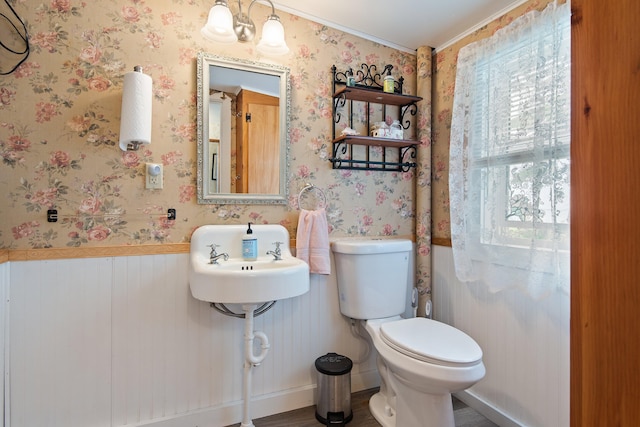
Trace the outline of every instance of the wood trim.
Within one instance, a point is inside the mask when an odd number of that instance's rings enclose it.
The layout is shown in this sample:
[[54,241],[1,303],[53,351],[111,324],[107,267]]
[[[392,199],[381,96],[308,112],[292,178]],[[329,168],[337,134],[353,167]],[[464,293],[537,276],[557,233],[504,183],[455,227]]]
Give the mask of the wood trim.
[[8,250],[7,261],[30,261],[39,260],[72,259],[123,256],[135,256],[167,254],[189,253],[189,243],[177,243],[175,244],[141,245],[131,246],[90,247],[70,248],[59,248],[37,249],[15,250]]
[[640,208],[638,162],[640,158],[640,145],[637,141],[640,130],[640,39],[637,35],[640,4],[637,0],[622,0],[610,3],[587,0],[572,0],[572,88],[571,197],[571,253],[570,426],[575,427],[621,426],[640,426],[640,370],[637,363],[640,350],[640,326],[638,310],[640,303],[640,249],[640,222],[636,214]]
[[[11,261],[30,261],[41,260],[74,259],[106,257],[137,256],[167,254],[189,253],[190,247],[190,243],[177,243],[173,244],[142,245],[130,246],[89,247],[73,248],[58,248],[36,249],[12,250],[0,250],[0,264]],[[295,248],[295,239],[290,239],[290,248]]]
[[432,237],[431,241],[432,245],[434,245],[452,247],[452,245],[451,238],[442,238]]
[[[142,245],[122,246],[92,247],[66,248],[26,249],[13,250],[0,249],[0,264],[11,261],[25,261],[91,258],[152,255],[189,253],[190,249],[190,243],[175,243],[171,244]],[[296,238],[290,238],[290,248],[295,250],[296,244]],[[413,236],[392,236],[389,238],[404,238],[414,240]]]

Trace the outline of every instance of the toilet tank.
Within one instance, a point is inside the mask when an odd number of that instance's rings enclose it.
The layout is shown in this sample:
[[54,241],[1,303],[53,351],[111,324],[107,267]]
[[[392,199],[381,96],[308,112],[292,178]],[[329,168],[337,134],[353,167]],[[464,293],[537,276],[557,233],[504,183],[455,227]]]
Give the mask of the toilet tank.
[[357,240],[335,240],[331,245],[334,255],[339,296],[339,304],[342,314],[352,319],[375,319],[396,316],[404,313],[406,306],[406,295],[410,256],[412,249],[412,242],[407,239],[377,239]]

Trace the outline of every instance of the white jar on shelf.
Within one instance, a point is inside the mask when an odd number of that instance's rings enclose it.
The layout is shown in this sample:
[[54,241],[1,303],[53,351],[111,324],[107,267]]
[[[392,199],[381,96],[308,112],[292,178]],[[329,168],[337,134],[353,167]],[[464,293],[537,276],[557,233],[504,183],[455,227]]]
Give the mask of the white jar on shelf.
[[404,137],[404,131],[399,121],[400,120],[394,120],[392,124],[390,126],[390,138],[397,139],[403,139]]

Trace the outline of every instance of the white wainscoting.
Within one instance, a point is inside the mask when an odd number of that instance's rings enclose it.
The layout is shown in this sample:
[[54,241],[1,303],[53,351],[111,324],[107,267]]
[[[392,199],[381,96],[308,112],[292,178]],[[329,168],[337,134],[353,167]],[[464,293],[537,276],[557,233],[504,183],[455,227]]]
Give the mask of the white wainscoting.
[[[243,320],[222,315],[191,296],[188,283],[188,254],[43,261],[21,261],[0,265],[0,287],[10,289],[8,353],[10,357],[7,427],[179,426],[220,427],[241,421],[242,351]],[[314,360],[331,350],[356,359],[365,346],[351,335],[349,322],[339,314],[335,276],[312,276],[310,292],[303,296],[278,302],[270,311],[255,319],[255,329],[267,333],[272,347],[265,361],[254,370],[252,416],[256,418],[314,404],[316,377]],[[375,387],[378,383],[374,353],[365,363],[353,366],[352,381],[354,391]]]
[[[44,261],[23,261],[0,264],[0,291],[3,299],[0,332],[6,349],[0,353],[5,369],[5,405],[2,409],[6,427],[91,427],[96,426],[221,427],[241,420],[242,320],[224,316],[191,297],[187,280],[188,254]],[[450,248],[433,247],[434,316],[467,332],[483,346],[487,377],[461,397],[494,414],[504,414],[500,425],[569,426],[569,303],[567,295],[558,295],[536,302],[516,290],[493,294],[481,288],[459,283],[455,278]],[[314,402],[316,375],[313,363],[318,356],[333,350],[357,360],[362,344],[351,335],[348,321],[340,315],[334,276],[313,276],[308,295],[278,302],[273,309],[256,319],[256,329],[268,334],[272,348],[264,363],[254,371],[252,414],[255,418],[310,405]],[[355,366],[352,375],[354,391],[376,386],[378,382],[373,355],[365,364]]]
[[533,300],[519,290],[509,290],[498,293],[491,293],[482,285],[462,283],[456,279],[451,248],[433,246],[433,288],[434,318],[457,327],[473,337],[483,349],[483,359],[487,369],[486,377],[478,384],[459,396],[464,401],[484,413],[502,426],[515,425],[549,427],[560,427],[569,426],[569,333],[570,304],[568,295],[557,293],[539,301]]
[[9,297],[10,263],[0,263],[0,342],[3,346],[0,352],[0,364],[3,374],[0,383],[0,393],[3,403],[0,407],[0,421],[4,422],[3,427],[8,425],[5,419],[9,413],[4,411],[7,405],[8,399],[4,398],[8,395],[8,387],[9,383],[6,379],[9,373],[9,368],[8,364],[9,358],[7,357],[8,347],[7,343],[8,337],[7,331],[8,325],[9,305],[8,301]]

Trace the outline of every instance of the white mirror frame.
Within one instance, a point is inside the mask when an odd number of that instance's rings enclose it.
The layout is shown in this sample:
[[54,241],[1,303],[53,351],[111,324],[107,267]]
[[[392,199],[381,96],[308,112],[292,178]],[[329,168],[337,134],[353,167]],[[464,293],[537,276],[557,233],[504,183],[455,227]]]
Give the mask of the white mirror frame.
[[[202,204],[287,204],[289,188],[288,172],[289,166],[289,119],[291,102],[290,97],[290,73],[289,68],[283,66],[240,59],[223,57],[201,52],[197,56],[196,66],[197,70],[197,203]],[[209,136],[209,98],[210,66],[218,66],[271,75],[279,77],[280,81],[280,99],[285,101],[285,106],[280,111],[279,118],[280,138],[280,161],[279,194],[219,193],[210,193],[205,179],[209,174],[210,169]]]

